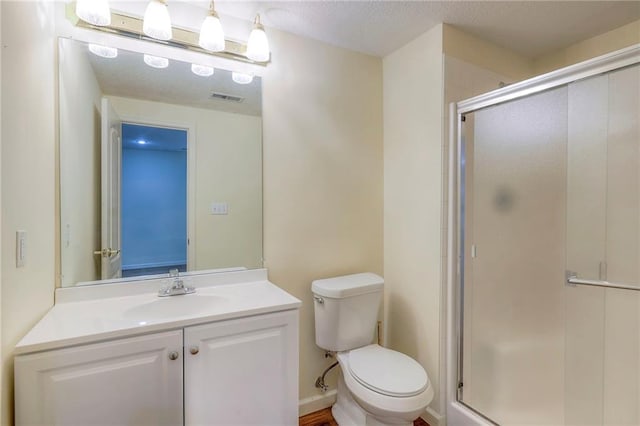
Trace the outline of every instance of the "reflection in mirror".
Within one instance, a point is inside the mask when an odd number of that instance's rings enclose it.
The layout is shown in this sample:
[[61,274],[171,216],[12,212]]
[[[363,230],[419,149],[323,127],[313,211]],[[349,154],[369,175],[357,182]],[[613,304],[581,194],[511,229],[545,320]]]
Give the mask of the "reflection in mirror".
[[151,67],[142,54],[122,50],[105,52],[75,40],[60,38],[59,43],[60,196],[61,285],[68,286],[84,282],[131,276],[165,274],[172,268],[189,271],[236,267],[262,268],[262,186],[261,81],[256,77],[246,85],[235,82],[230,71],[205,67],[168,58],[166,68]]

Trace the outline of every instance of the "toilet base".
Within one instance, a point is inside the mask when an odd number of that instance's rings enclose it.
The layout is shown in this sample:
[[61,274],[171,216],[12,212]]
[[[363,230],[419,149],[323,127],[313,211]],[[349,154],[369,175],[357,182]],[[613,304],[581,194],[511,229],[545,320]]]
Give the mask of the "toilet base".
[[332,415],[339,426],[413,426],[413,422],[402,422],[404,421],[390,423],[382,421],[376,418],[371,414],[365,411],[353,398],[347,387],[341,373],[338,379],[337,396],[337,401],[332,407]]

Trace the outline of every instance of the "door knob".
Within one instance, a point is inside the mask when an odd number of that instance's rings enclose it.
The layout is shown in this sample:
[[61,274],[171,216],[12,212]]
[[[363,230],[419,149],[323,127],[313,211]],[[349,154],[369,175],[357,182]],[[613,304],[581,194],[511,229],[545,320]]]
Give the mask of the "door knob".
[[178,359],[179,355],[180,354],[176,351],[173,351],[169,353],[169,358],[170,360],[174,360]]
[[196,355],[199,351],[199,350],[198,346],[194,346],[190,347],[190,352],[192,355]]
[[93,255],[99,255],[105,258],[111,257],[116,255],[120,253],[120,250],[118,249],[105,248],[103,249],[98,251],[94,251]]

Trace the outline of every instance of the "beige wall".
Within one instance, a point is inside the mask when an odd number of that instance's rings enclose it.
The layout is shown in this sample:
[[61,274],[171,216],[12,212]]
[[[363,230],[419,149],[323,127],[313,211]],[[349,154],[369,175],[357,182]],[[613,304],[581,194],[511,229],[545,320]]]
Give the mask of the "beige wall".
[[[45,1],[29,2],[1,2],[2,14],[1,35],[3,47],[2,52],[2,186],[1,190],[3,210],[1,226],[2,238],[1,317],[2,339],[2,425],[12,422],[13,376],[13,349],[16,343],[53,303],[55,264],[55,160],[56,156],[55,91],[55,40],[52,20],[46,18],[53,15],[53,4]],[[15,265],[15,230],[27,230],[27,257],[25,266],[18,269]]]
[[487,70],[502,74],[508,78],[512,82],[522,80],[532,76],[532,62],[530,59],[504,48],[500,47],[464,32],[450,25],[444,24],[443,33],[443,47],[445,54],[475,65]]
[[439,398],[441,333],[440,329],[441,289],[440,259],[442,254],[440,242],[442,183],[443,67],[442,42],[443,26],[439,25],[383,59],[384,129],[384,237],[385,302],[387,338],[388,346],[412,356],[424,366],[437,393],[431,407],[441,412]]
[[62,245],[60,252],[62,277],[61,282],[67,285],[81,281],[100,279],[100,266],[92,252],[101,248],[100,219],[101,209],[100,191],[101,121],[100,114],[102,93],[86,53],[85,46],[65,38],[58,58],[61,69],[59,81],[59,113],[60,149],[62,154],[60,158],[60,181],[64,183],[60,191],[60,217]]
[[[382,64],[379,58],[356,53],[270,29],[269,36],[273,59],[263,79],[264,179],[264,237],[265,257],[270,280],[303,301],[300,314],[300,398],[307,401],[322,394],[314,387],[315,380],[332,361],[324,358],[323,351],[315,345],[312,295],[310,289],[312,280],[344,274],[366,271],[382,274],[383,239],[382,124]],[[333,371],[327,377],[333,381],[339,372]]]
[[[190,236],[195,254],[192,269],[210,269],[222,267],[241,266],[254,268],[262,266],[262,153],[261,149],[262,131],[260,117],[230,113],[219,111],[117,97],[110,97],[115,110],[124,121],[186,128],[195,134],[189,147],[190,166],[195,167],[194,182],[194,204],[195,214],[189,217],[195,219],[195,225]],[[228,202],[228,215],[211,215],[209,209],[211,202]]]
[[638,20],[608,32],[588,39],[567,47],[537,58],[533,62],[533,75],[537,75],[548,72],[583,61],[639,43],[640,43],[640,20]]

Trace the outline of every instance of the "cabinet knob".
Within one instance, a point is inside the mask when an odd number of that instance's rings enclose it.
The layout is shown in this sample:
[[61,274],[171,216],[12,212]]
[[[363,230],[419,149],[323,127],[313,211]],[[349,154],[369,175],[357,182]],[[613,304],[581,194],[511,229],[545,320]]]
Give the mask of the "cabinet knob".
[[199,350],[198,346],[194,346],[190,347],[190,352],[193,356],[194,355],[198,354]]
[[169,353],[169,358],[170,360],[174,360],[178,359],[179,355],[180,354],[176,351],[173,351]]

